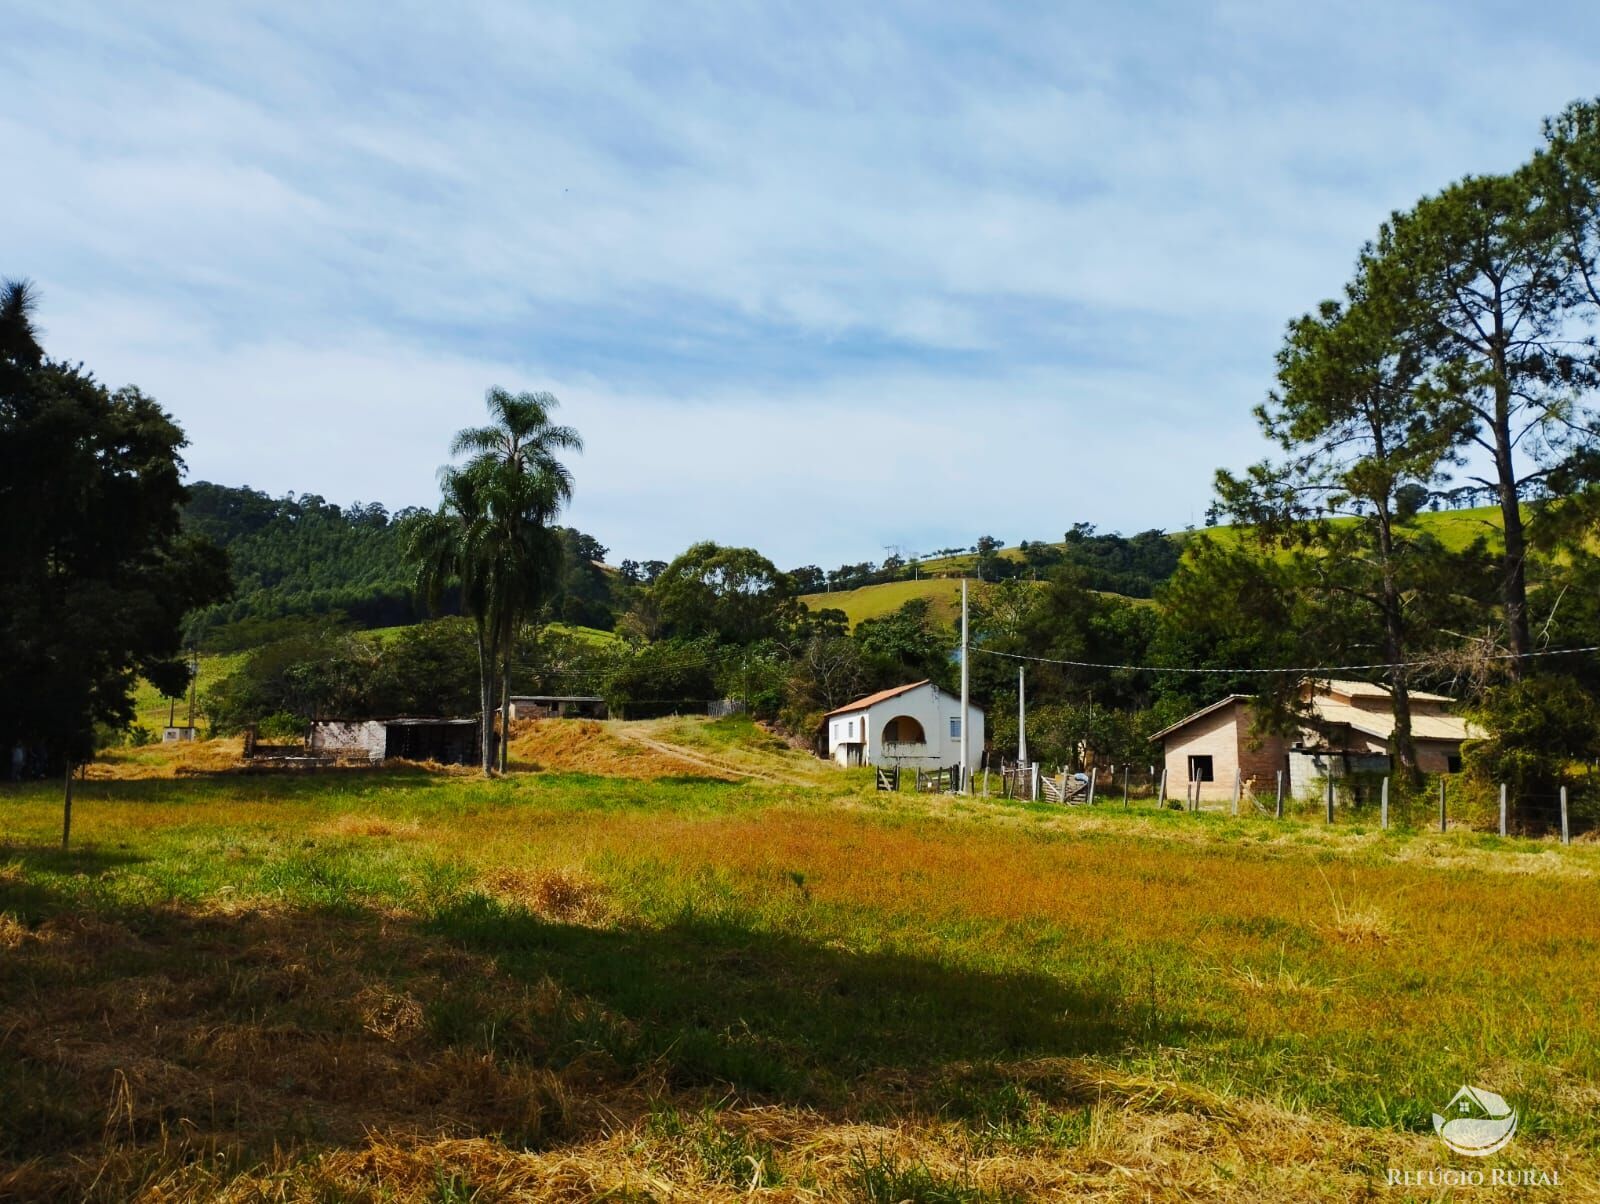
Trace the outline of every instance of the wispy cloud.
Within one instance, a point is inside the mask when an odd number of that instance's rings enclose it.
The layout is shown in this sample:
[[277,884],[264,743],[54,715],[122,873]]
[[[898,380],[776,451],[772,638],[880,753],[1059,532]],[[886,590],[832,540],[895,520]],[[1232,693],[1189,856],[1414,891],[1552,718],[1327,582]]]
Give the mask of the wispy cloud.
[[195,475],[403,504],[428,501],[447,433],[475,417],[484,385],[554,388],[589,439],[573,519],[627,555],[665,555],[706,536],[756,543],[784,562],[858,560],[886,544],[1052,536],[1080,518],[1110,526],[1183,525],[1205,507],[1212,468],[1258,454],[1247,410],[1265,391],[1282,322],[1339,288],[1361,243],[1389,210],[1467,171],[1509,167],[1532,148],[1539,118],[1592,87],[1593,7],[1509,23],[1492,8],[1360,6],[1304,11],[1240,4],[1091,8],[612,6],[151,8],[23,4],[1,49],[0,152],[29,166],[26,185],[0,194],[6,272],[41,282],[52,349],[158,394],[190,430]]

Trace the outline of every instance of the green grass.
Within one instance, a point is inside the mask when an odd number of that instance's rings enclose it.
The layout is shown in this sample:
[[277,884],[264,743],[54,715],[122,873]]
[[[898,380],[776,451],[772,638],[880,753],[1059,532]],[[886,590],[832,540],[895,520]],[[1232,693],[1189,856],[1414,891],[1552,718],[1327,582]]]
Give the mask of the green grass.
[[942,621],[949,622],[959,617],[961,583],[959,579],[925,577],[919,580],[891,582],[848,590],[806,595],[800,600],[813,609],[834,608],[844,611],[852,627],[863,620],[888,615],[912,599],[925,598],[930,602],[932,613]]
[[[0,1178],[27,1158],[73,1199],[102,1171],[101,1199],[127,1190],[126,1159],[161,1159],[185,1117],[189,1153],[174,1182],[197,1184],[206,1148],[289,1175],[331,1175],[328,1198],[351,1198],[359,1172],[336,1157],[382,1137],[386,1157],[425,1159],[427,1186],[488,1181],[413,1135],[479,1136],[516,1158],[593,1159],[593,1193],[663,1175],[685,1199],[815,1187],[830,1199],[1003,1200],[1110,1180],[1106,1166],[1145,1165],[1153,1141],[1168,1175],[1203,1196],[1222,1166],[1241,1196],[1272,1195],[1287,1182],[1271,1164],[1282,1133],[1317,1133],[1287,1194],[1340,1199],[1372,1180],[1391,1157],[1434,1158],[1427,1118],[1465,1080],[1507,1093],[1524,1117],[1513,1164],[1547,1163],[1592,1177],[1600,1134],[1596,1112],[1600,848],[1478,836],[1329,831],[1314,824],[1112,807],[1076,810],[871,792],[853,778],[826,788],[541,774],[496,781],[404,771],[86,782],[77,795],[74,852],[57,850],[58,803],[51,785],[0,789],[0,959]],[[740,718],[700,726],[704,747],[738,748],[762,734]],[[109,1147],[107,1102],[126,1082],[128,1118]]]
[[[1446,548],[1453,551],[1463,550],[1480,537],[1486,538],[1492,547],[1499,547],[1503,526],[1498,505],[1460,510],[1419,513],[1413,523],[1417,530],[1433,535]],[[1206,537],[1226,547],[1236,547],[1241,543],[1248,528],[1217,526],[1177,534],[1174,538]],[[1336,524],[1351,524],[1355,519],[1335,519]]]

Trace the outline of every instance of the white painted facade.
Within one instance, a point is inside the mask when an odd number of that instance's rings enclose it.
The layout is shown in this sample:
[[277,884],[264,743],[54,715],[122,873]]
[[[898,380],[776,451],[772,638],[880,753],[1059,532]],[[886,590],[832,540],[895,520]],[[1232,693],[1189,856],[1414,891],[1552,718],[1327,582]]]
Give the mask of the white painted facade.
[[[922,768],[955,766],[961,759],[960,697],[937,688],[931,681],[869,696],[827,715],[827,756],[843,765],[909,766]],[[972,705],[967,713],[970,732],[968,751],[971,763],[977,764],[984,748],[984,712]]]
[[362,754],[375,765],[385,760],[387,732],[385,724],[377,720],[362,721],[316,721],[311,726],[308,742],[309,751],[314,754],[336,754],[348,756],[358,756]]

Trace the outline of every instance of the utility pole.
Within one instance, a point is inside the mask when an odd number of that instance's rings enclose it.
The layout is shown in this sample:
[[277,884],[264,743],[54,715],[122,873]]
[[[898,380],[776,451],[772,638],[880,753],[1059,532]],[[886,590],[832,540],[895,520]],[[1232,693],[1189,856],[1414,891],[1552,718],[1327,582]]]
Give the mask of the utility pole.
[[1019,728],[1018,762],[1020,767],[1028,764],[1025,724],[1025,667],[1019,665],[1019,694],[1018,698]]
[[190,660],[191,676],[189,686],[188,713],[188,731],[187,738],[192,741],[194,737],[194,713],[196,697],[198,670],[198,649],[190,648]]
[[962,578],[961,665],[960,767],[961,781],[960,789],[962,794],[970,794],[968,721],[969,715],[969,640],[967,580]]

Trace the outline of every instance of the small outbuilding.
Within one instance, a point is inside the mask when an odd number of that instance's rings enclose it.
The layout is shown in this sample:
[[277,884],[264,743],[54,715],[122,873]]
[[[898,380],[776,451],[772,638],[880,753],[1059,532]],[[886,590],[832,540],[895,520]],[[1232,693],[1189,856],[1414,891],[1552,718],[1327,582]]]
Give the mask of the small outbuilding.
[[511,696],[510,703],[510,717],[512,721],[537,718],[577,718],[606,719],[607,707],[604,699],[598,696],[524,696]]
[[310,754],[379,763],[391,758],[452,764],[473,764],[479,759],[480,720],[473,718],[398,718],[366,720],[325,720],[312,723],[306,740]]
[[[1318,792],[1328,777],[1389,773],[1393,767],[1390,746],[1395,726],[1389,689],[1371,683],[1335,679],[1306,684],[1303,697],[1309,708],[1307,720],[1293,736],[1256,733],[1252,696],[1231,694],[1154,734],[1150,739],[1162,746],[1169,794],[1176,794],[1180,782],[1205,800],[1230,799],[1237,778],[1244,790],[1275,793],[1278,772],[1284,773],[1286,789],[1297,798]],[[1421,770],[1431,773],[1452,772],[1460,769],[1460,746],[1464,740],[1481,736],[1481,730],[1448,710],[1454,703],[1447,695],[1411,690],[1412,731]]]
[[[826,715],[827,756],[843,765],[940,767],[957,765],[961,758],[961,733],[962,721],[960,697],[942,690],[928,679],[868,695]],[[975,761],[984,748],[984,713],[979,707],[969,705],[966,719],[969,732],[968,755]]]

